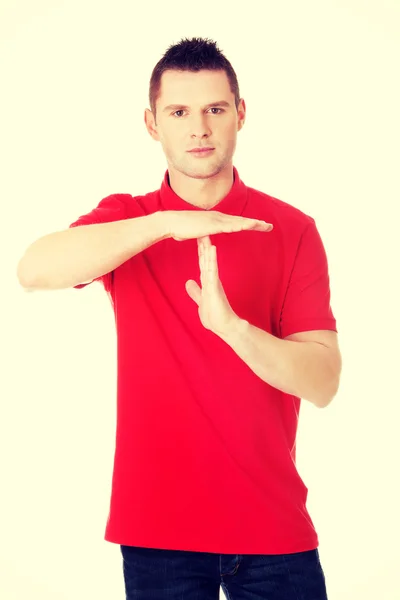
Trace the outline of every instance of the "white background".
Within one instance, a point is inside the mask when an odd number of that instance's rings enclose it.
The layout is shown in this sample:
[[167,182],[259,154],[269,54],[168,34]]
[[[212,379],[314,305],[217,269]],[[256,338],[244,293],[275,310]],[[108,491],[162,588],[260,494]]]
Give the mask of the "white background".
[[399,416],[399,224],[399,76],[400,4],[395,0],[332,0],[217,2],[148,2],[139,7],[135,0],[2,1],[0,10],[1,226],[1,394],[0,595],[3,600],[110,600],[124,597],[121,549],[103,540],[108,511],[115,434],[116,342],[112,309],[102,286],[96,283],[83,290],[25,293],[16,279],[16,265],[29,244],[45,234],[65,228],[110,193],[127,192],[136,195],[159,188],[167,165],[160,145],[152,140],[144,127],[144,108],[149,107],[148,86],[152,69],[170,45],[185,37],[199,36],[214,39],[235,68],[247,110],[246,126],[239,134],[234,163],[245,183],[293,205],[314,217],[328,254],[331,282],[331,304],[337,320],[343,363],[340,391],[329,407],[320,410],[303,400],[298,435],[298,469],[309,489],[308,508],[320,537],[320,553],[330,600],[399,600],[399,452],[397,443]]

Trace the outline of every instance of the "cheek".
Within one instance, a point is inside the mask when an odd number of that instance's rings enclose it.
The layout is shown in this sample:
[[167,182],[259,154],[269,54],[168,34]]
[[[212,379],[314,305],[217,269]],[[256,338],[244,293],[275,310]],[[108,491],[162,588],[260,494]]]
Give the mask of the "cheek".
[[231,123],[231,122],[222,126],[220,130],[222,135],[228,140],[234,140],[235,137],[237,132],[236,123]]
[[174,146],[178,143],[187,138],[187,131],[183,129],[185,128],[179,128],[176,127],[168,129],[165,132],[164,139],[165,143],[170,146]]
[[160,136],[160,140],[164,148],[168,148],[172,149],[176,144],[177,136],[176,137],[176,132],[174,133],[170,131],[166,130],[165,129],[161,138]]

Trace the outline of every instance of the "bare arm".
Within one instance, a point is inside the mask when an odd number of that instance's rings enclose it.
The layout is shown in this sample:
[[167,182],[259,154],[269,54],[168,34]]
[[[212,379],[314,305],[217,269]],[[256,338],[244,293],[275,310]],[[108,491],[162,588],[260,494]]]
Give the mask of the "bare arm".
[[79,226],[52,233],[40,238],[30,245],[18,264],[17,275],[20,283],[27,291],[60,289],[72,287],[81,283],[86,283],[111,271],[130,258],[155,243],[169,236],[163,212],[157,212],[150,215],[106,223]]
[[[325,330],[310,331],[292,335],[292,340],[279,338],[251,324],[246,320],[238,318],[233,321],[229,329],[220,336],[249,367],[252,371],[268,384],[288,394],[297,396],[309,401],[319,408],[328,406],[338,391],[342,364],[342,360],[337,341],[337,333]],[[296,339],[305,338],[310,341],[296,341]],[[327,342],[318,341],[318,337]]]

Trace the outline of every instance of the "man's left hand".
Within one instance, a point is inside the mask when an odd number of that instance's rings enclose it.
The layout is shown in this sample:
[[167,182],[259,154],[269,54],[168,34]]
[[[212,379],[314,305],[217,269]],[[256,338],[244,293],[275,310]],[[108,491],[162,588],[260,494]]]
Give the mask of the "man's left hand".
[[189,296],[195,301],[199,308],[199,316],[203,326],[218,335],[222,335],[231,329],[232,327],[239,318],[233,310],[229,303],[219,277],[216,247],[212,245],[209,236],[197,238],[200,269],[200,274],[201,288],[195,281],[191,280],[186,282],[186,290]]

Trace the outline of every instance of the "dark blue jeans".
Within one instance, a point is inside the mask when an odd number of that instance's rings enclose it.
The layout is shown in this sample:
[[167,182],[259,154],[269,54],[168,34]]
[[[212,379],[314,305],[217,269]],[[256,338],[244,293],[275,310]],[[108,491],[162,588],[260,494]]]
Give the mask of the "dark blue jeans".
[[327,600],[325,578],[319,557],[318,549],[298,553],[274,555],[254,554],[246,554],[242,555],[157,549],[121,545],[126,595],[126,600],[218,600],[220,596],[220,586],[228,600]]

